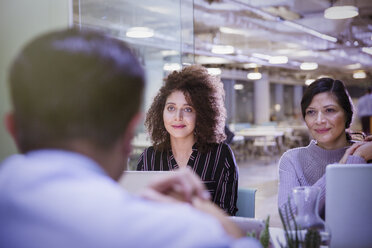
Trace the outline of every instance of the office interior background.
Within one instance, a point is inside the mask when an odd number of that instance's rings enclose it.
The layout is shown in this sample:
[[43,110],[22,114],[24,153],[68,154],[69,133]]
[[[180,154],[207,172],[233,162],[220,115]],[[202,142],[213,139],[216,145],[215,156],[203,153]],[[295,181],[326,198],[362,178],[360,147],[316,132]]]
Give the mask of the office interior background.
[[[28,40],[36,35],[49,30],[71,26],[101,30],[110,35],[129,43],[145,68],[148,84],[145,92],[143,109],[144,113],[151,103],[152,99],[168,73],[194,63],[203,65],[209,68],[211,74],[221,77],[226,91],[225,102],[227,113],[227,123],[234,132],[241,126],[273,125],[284,126],[303,125],[299,106],[302,94],[307,84],[319,77],[327,76],[342,80],[346,84],[354,104],[372,83],[372,2],[368,0],[306,0],[143,0],[37,0],[33,1],[21,0],[2,0],[0,10],[1,53],[0,60],[0,112],[2,116],[11,109],[6,79],[9,64],[19,50]],[[15,146],[2,124],[0,130],[0,160],[17,151]],[[349,10],[357,12],[357,16],[344,19],[330,19],[324,15],[330,8],[344,5],[355,6]],[[359,120],[355,116],[352,128],[360,131]],[[145,131],[142,124],[138,129],[138,136]]]

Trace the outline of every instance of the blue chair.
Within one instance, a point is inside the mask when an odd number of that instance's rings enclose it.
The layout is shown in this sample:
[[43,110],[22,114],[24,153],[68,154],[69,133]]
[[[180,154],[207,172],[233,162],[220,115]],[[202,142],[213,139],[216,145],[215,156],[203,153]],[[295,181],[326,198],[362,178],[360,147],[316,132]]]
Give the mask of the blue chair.
[[257,190],[258,189],[246,188],[238,188],[238,192],[237,205],[238,210],[236,214],[236,216],[254,218],[255,216],[255,194]]

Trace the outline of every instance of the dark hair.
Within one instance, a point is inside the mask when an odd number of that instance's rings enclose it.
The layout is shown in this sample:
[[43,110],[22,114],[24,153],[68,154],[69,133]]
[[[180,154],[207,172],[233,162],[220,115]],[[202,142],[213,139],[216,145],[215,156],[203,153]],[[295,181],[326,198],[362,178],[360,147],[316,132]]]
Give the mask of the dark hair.
[[301,105],[302,115],[305,120],[306,110],[310,104],[314,96],[320,93],[329,92],[335,96],[339,105],[343,108],[346,117],[345,128],[349,128],[352,121],[353,113],[353,106],[349,94],[342,81],[329,78],[321,78],[316,80],[307,87],[304,93],[301,101]]
[[61,148],[73,139],[85,139],[100,148],[110,148],[125,131],[129,122],[139,109],[144,85],[144,74],[141,66],[130,50],[123,42],[92,31],[80,31],[76,29],[69,29],[45,34],[35,39],[23,49],[12,65],[9,77],[10,89],[14,108],[15,122],[19,147],[22,152],[43,148]]
[[152,104],[146,116],[145,124],[152,140],[155,149],[163,151],[170,148],[170,137],[164,126],[163,117],[163,113],[167,97],[175,91],[179,91],[183,92],[188,103],[193,106],[196,112],[196,117],[195,134],[197,142],[197,146],[200,151],[205,152],[210,148],[213,143],[219,143],[226,139],[224,128],[226,116],[226,111],[224,105],[224,92],[222,82],[216,77],[209,75],[207,69],[199,65],[193,65],[184,68],[182,71],[175,71],[168,76],[165,80],[165,84],[161,87]]

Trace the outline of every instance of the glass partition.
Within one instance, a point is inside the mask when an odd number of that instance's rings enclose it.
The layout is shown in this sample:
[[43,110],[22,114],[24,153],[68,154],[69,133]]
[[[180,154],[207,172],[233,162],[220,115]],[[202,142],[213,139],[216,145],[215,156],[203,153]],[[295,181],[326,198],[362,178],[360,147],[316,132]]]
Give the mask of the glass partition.
[[[144,113],[149,107],[153,98],[162,84],[164,77],[171,71],[180,69],[186,65],[192,64],[194,60],[193,1],[189,0],[176,1],[170,0],[73,0],[74,25],[79,28],[84,29],[88,28],[102,31],[129,44],[146,70],[147,84],[145,91],[143,109]],[[140,125],[134,140],[134,151],[132,159],[135,163],[136,156],[142,152],[145,147],[151,145],[145,132],[143,125]]]

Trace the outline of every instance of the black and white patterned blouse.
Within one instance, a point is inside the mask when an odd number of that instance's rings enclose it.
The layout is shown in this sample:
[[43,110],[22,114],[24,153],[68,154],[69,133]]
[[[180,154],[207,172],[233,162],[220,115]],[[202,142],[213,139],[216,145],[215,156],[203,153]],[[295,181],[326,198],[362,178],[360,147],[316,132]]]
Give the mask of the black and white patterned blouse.
[[[234,155],[229,145],[223,143],[215,144],[209,152],[203,153],[198,151],[195,145],[192,148],[192,153],[188,161],[187,166],[191,167],[196,174],[200,177],[211,195],[211,198],[213,202],[230,215],[235,215],[237,209],[236,205],[238,185],[238,169],[236,164]],[[163,152],[157,151],[151,146],[143,152],[138,161],[137,170],[142,171],[162,171],[174,170],[179,168],[171,150],[165,151]]]

